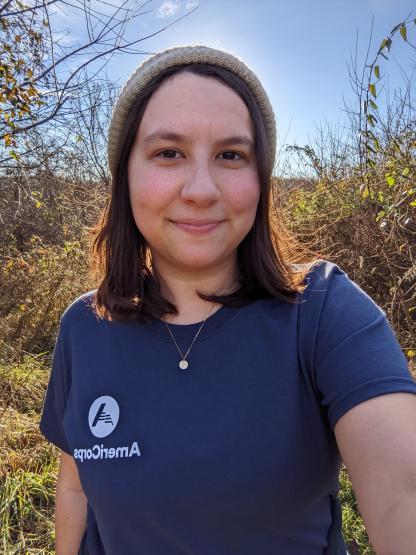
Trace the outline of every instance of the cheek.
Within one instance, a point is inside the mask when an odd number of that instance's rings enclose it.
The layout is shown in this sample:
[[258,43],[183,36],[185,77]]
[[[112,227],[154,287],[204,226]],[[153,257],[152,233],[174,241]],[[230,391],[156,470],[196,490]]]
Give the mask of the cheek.
[[157,212],[173,200],[175,193],[175,181],[172,176],[166,175],[162,176],[159,172],[144,168],[139,171],[134,171],[133,167],[128,176],[130,201],[134,213],[144,213]]
[[248,215],[252,215],[256,213],[258,203],[260,196],[260,185],[257,174],[250,174],[244,178],[236,176],[236,177],[227,189],[228,193],[228,201],[236,213],[245,213]]

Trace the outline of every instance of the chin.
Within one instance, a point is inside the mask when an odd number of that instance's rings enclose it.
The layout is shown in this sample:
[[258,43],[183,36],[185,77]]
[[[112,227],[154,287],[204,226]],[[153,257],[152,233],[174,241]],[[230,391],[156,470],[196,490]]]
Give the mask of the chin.
[[223,265],[224,259],[220,258],[203,256],[187,256],[189,257],[181,256],[172,262],[177,266],[187,270],[188,271],[197,271],[202,270],[205,268],[209,269],[218,266]]
[[221,263],[211,259],[208,260],[204,259],[188,259],[186,260],[179,260],[175,262],[183,268],[185,268],[188,270],[199,270],[205,268],[214,267]]

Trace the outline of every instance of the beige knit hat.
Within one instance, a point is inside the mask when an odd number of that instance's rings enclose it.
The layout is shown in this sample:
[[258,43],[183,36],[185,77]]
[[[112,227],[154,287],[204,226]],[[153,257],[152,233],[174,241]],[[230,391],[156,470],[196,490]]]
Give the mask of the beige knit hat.
[[274,164],[276,145],[276,133],[274,112],[268,97],[259,79],[249,67],[238,58],[227,52],[200,45],[195,46],[183,46],[171,48],[155,54],[143,62],[131,75],[121,90],[119,97],[114,107],[109,129],[108,144],[108,160],[110,172],[114,176],[116,156],[121,133],[130,109],[136,97],[150,81],[168,68],[184,64],[207,64],[222,67],[232,72],[242,79],[253,94],[257,102],[264,121],[271,158],[271,168]]

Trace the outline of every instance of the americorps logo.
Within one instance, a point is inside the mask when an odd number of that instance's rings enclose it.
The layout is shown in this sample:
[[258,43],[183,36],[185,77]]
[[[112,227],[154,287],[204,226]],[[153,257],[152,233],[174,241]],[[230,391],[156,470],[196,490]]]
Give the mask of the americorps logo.
[[[119,421],[120,411],[118,403],[113,397],[105,395],[99,397],[91,404],[88,415],[88,422],[91,433],[96,437],[101,438],[107,437],[116,427]],[[81,462],[88,460],[123,458],[130,458],[134,456],[142,456],[136,440],[129,445],[112,447],[105,447],[104,444],[99,445],[97,444],[89,448],[82,448],[74,449],[73,457]]]
[[92,433],[95,437],[102,438],[107,436],[116,428],[119,418],[120,412],[118,403],[112,396],[101,396],[93,402],[89,410],[88,420],[90,429]]

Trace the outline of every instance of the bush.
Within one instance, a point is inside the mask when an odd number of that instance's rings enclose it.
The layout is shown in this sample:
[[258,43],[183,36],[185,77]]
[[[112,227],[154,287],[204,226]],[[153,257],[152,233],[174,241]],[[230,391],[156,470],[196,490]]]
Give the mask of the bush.
[[62,245],[46,245],[39,236],[32,236],[24,253],[17,252],[16,248],[11,248],[0,264],[0,288],[2,292],[2,305],[0,309],[0,317],[3,323],[0,333],[0,341],[5,347],[2,351],[9,362],[15,359],[11,350],[7,351],[7,346],[13,346],[14,353],[18,355],[23,352],[38,353],[52,349],[60,316],[69,303],[82,292],[92,288],[92,284],[88,271],[88,263],[85,246],[79,241],[67,241]]

